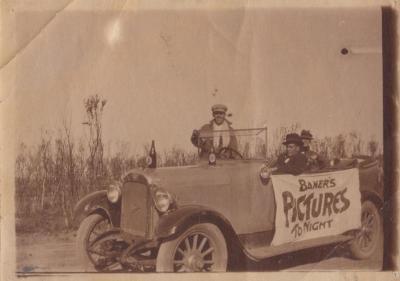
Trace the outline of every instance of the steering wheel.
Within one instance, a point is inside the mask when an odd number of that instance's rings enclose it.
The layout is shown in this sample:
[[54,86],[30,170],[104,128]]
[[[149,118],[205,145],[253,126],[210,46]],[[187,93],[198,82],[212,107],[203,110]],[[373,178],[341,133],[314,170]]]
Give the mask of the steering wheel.
[[217,153],[216,151],[216,155],[219,156],[220,159],[230,159],[234,158],[233,155],[237,155],[240,159],[243,159],[243,157],[240,152],[230,147],[222,147]]

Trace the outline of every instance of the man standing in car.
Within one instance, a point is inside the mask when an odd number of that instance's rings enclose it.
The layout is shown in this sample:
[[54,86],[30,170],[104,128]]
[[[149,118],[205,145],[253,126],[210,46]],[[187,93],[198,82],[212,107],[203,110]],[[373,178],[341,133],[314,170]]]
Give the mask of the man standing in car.
[[199,148],[199,157],[207,156],[213,148],[217,154],[223,151],[230,153],[230,159],[233,155],[228,151],[232,149],[237,151],[238,146],[236,137],[231,126],[232,123],[226,119],[227,106],[221,104],[217,104],[212,106],[211,110],[212,110],[213,119],[208,123],[204,125],[198,130],[194,130],[191,137],[191,141],[193,145]]
[[286,145],[286,153],[281,154],[278,158],[276,162],[270,168],[270,172],[274,174],[286,174],[298,175],[306,171],[307,167],[307,160],[305,155],[301,153],[301,148],[303,143],[301,138],[298,134],[294,133],[286,134],[286,138],[283,144]]

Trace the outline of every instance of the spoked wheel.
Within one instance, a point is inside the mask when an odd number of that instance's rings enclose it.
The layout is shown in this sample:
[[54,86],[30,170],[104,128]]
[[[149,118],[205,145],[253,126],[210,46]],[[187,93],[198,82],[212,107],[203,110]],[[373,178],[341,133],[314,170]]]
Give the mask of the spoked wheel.
[[225,239],[218,227],[212,224],[206,223],[192,226],[185,232],[176,239],[163,243],[160,247],[157,258],[156,269],[159,272],[195,272],[226,271],[228,258],[227,255],[227,249]]
[[103,256],[97,251],[91,250],[92,245],[95,240],[103,233],[111,229],[111,225],[108,219],[98,214],[92,214],[84,219],[81,223],[77,233],[76,247],[76,251],[77,257],[80,263],[84,268],[85,271],[91,271],[95,270],[95,265],[99,264],[100,260]]
[[361,229],[357,233],[350,246],[350,249],[353,256],[358,259],[366,259],[371,257],[378,249],[381,244],[382,238],[382,223],[380,214],[375,204],[370,201],[366,201],[362,204],[361,221]]
[[107,231],[100,235],[92,242],[88,245],[87,252],[91,261],[94,265],[96,270],[106,272],[124,271],[128,269],[121,259],[124,251],[129,247],[128,243],[121,238],[121,232],[117,229]]

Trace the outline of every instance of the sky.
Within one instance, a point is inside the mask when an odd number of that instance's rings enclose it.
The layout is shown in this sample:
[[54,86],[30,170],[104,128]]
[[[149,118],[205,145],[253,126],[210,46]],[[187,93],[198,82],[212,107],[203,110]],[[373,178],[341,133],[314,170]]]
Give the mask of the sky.
[[[216,103],[225,103],[233,115],[230,119],[236,129],[267,126],[272,133],[275,128],[298,123],[318,137],[322,137],[357,131],[366,139],[374,138],[382,144],[383,132],[382,92],[381,14],[379,8],[357,9],[319,8],[261,9],[243,8],[211,10],[207,8],[185,9],[134,9],[129,1],[111,11],[80,9],[86,4],[82,1],[75,1],[54,17],[11,62],[0,69],[3,80],[12,73],[13,83],[6,84],[6,90],[13,93],[16,106],[16,142],[37,143],[44,129],[54,133],[62,126],[62,120],[69,120],[75,138],[83,137],[88,129],[81,123],[86,121],[83,102],[89,95],[98,94],[107,100],[103,116],[103,136],[105,143],[128,142],[134,150],[154,139],[160,150],[175,146],[191,150],[190,136],[193,129],[197,129],[211,119],[211,106]],[[45,16],[39,11],[18,12],[15,26],[17,41],[25,42],[31,33],[31,27]],[[350,52],[346,56],[340,53],[346,47]]]

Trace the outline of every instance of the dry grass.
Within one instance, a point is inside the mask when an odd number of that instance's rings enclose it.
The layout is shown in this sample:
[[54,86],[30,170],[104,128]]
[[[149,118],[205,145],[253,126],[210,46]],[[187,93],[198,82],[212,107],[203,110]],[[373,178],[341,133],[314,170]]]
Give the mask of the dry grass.
[[[101,149],[93,148],[92,143],[86,144],[82,141],[75,142],[71,137],[70,131],[66,125],[57,137],[44,134],[39,145],[29,147],[25,144],[20,144],[16,164],[16,175],[15,179],[16,187],[16,217],[17,223],[16,228],[18,232],[34,232],[38,231],[55,232],[72,228],[72,211],[76,202],[86,194],[96,190],[105,188],[112,180],[119,179],[122,174],[128,170],[146,165],[145,158],[148,147],[144,147],[142,155],[129,155],[127,146],[121,146],[120,151],[112,155],[104,157]],[[364,154],[379,155],[378,143],[371,141],[367,142],[361,139],[359,135],[353,133],[346,135],[341,135],[314,140],[313,149],[330,159]],[[190,153],[178,148],[172,148],[168,151],[158,152],[157,166],[178,166],[195,164],[197,160],[197,154]],[[269,157],[274,157],[282,151],[281,141],[288,132],[299,131],[299,126],[295,125],[289,128],[281,128],[274,133],[268,149]],[[255,141],[255,154],[265,154],[265,148],[260,141]],[[96,154],[96,151],[101,151],[101,155]]]

